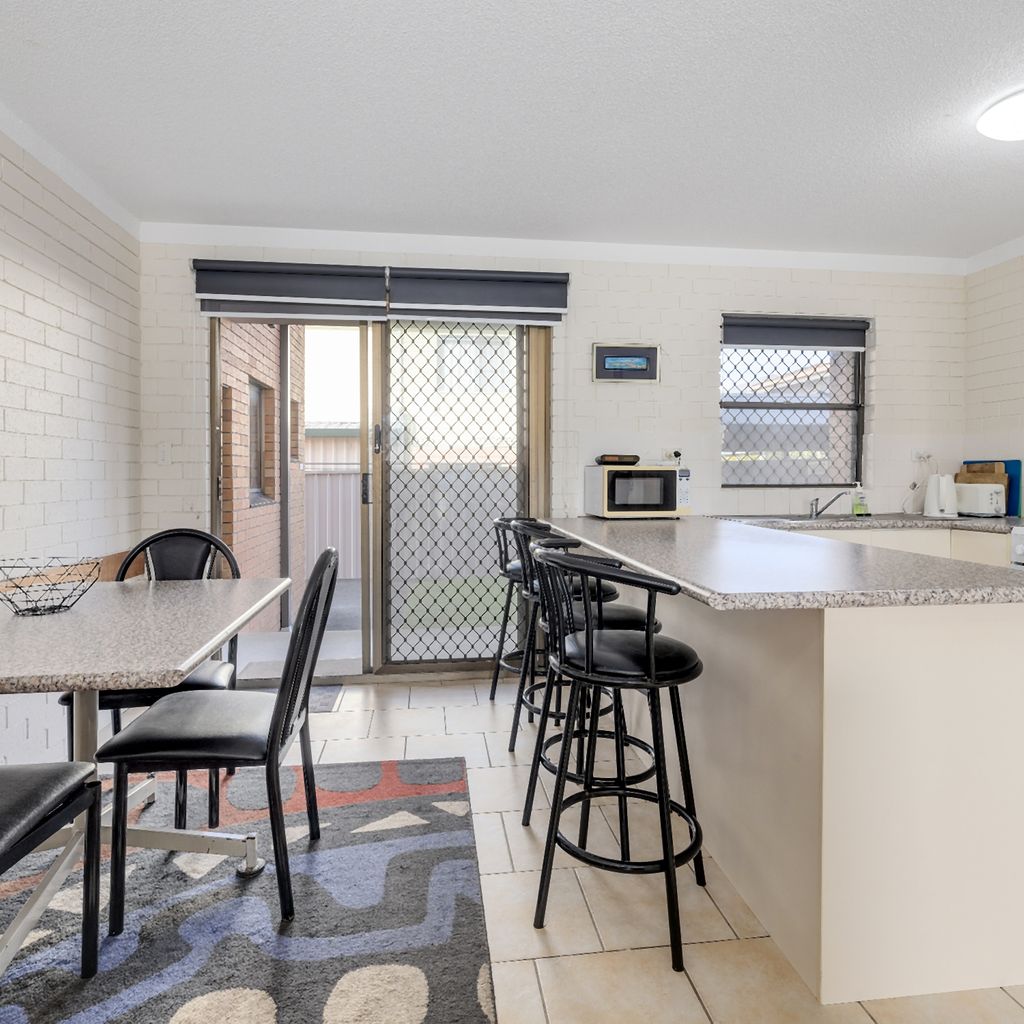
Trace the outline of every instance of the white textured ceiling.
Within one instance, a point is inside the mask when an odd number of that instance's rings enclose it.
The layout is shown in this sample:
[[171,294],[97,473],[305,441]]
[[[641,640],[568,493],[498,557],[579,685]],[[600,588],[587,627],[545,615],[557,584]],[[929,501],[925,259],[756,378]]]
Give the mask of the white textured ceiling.
[[965,257],[1024,233],[1024,143],[996,143],[977,134],[973,120],[990,101],[1024,85],[1024,2],[1018,0],[290,0],[5,0],[0,7],[0,101],[141,220],[300,227],[369,231]]

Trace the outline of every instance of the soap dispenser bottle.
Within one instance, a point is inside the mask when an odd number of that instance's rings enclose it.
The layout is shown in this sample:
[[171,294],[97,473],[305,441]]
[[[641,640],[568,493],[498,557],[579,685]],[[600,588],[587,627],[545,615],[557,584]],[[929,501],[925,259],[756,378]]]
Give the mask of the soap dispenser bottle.
[[854,487],[852,501],[852,514],[855,516],[870,516],[865,492],[860,482],[855,482]]

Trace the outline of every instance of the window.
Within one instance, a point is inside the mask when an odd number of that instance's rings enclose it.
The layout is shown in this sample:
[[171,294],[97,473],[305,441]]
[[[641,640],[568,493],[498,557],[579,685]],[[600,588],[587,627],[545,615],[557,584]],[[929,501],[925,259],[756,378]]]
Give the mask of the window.
[[793,317],[789,318],[726,315],[723,322],[723,338],[720,356],[720,401],[722,432],[722,485],[730,487],[780,487],[849,485],[861,480],[864,409],[864,368],[867,321]]
[[267,433],[268,429],[267,412],[269,389],[250,379],[249,386],[249,472],[250,502],[256,505],[272,499],[272,486],[268,485]]

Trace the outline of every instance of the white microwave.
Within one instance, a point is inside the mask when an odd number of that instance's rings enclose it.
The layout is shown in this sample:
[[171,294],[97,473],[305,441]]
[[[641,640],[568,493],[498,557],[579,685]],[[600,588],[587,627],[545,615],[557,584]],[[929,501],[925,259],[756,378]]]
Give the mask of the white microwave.
[[604,518],[677,518],[689,512],[689,497],[690,470],[673,466],[654,466],[592,465],[584,468],[584,510],[587,515]]

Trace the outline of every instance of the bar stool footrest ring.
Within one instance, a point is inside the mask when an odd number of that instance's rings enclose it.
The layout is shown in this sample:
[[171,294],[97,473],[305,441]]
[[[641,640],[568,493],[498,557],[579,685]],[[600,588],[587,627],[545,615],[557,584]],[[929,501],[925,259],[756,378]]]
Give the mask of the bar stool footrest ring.
[[[618,873],[641,874],[663,873],[665,869],[664,859],[641,861],[626,861],[597,854],[580,847],[559,831],[556,836],[556,844],[572,857],[593,867]],[[676,853],[673,859],[677,868],[691,861],[702,848],[702,830],[696,819],[688,813],[684,807],[675,800],[669,800],[671,811],[687,822],[691,835],[691,841],[683,850]],[[573,805],[594,799],[621,796],[658,803],[658,795],[650,791],[619,787],[603,789],[594,793],[578,792],[564,798],[562,802],[562,811]]]
[[[656,773],[653,747],[645,741],[633,736],[628,736],[623,738],[626,746],[642,750],[650,756],[651,762],[648,766],[633,774],[627,774],[624,780],[626,787],[633,787],[652,778]],[[556,734],[545,740],[540,762],[553,775],[557,774],[557,764],[547,753],[548,749],[562,741],[564,734]],[[619,781],[615,778],[594,775],[593,782],[595,786],[601,788],[602,792],[594,795],[605,796],[607,787],[619,787]],[[570,769],[566,774],[567,780],[577,784],[583,784],[583,774]],[[615,740],[616,736],[615,731],[599,729],[597,735],[599,739]],[[575,730],[570,741],[575,742],[580,739],[580,730]]]

